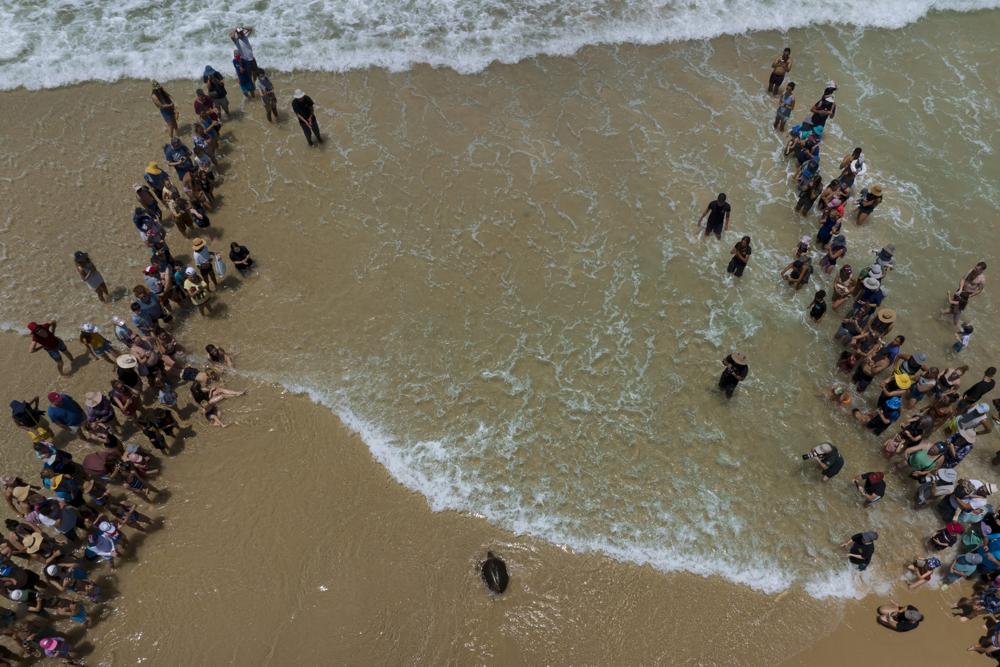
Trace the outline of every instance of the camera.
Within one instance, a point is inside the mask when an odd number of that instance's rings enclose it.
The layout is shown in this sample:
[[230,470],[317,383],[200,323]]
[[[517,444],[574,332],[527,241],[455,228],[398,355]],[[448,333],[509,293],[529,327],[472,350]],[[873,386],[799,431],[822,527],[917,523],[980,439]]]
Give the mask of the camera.
[[825,456],[836,451],[836,449],[830,442],[823,442],[810,450],[809,452],[802,455],[802,461]]

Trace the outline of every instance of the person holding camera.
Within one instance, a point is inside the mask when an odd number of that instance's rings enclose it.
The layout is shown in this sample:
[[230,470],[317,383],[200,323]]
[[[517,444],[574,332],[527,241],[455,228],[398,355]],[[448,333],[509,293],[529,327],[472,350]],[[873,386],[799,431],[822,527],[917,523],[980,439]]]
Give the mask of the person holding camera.
[[807,453],[802,455],[803,460],[813,459],[818,463],[823,472],[821,478],[823,482],[828,481],[839,473],[843,467],[844,463],[844,459],[835,446],[828,442],[823,442],[815,447]]

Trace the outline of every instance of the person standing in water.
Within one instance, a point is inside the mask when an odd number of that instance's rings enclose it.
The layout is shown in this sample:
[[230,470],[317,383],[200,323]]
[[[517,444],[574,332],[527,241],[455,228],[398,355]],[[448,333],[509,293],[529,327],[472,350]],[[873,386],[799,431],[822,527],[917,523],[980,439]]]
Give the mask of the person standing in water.
[[278,122],[277,100],[273,85],[264,70],[258,70],[258,76],[256,81],[256,85],[258,90],[266,112],[268,122]]
[[742,277],[744,271],[746,267],[751,254],[752,254],[751,239],[749,236],[744,236],[734,247],[731,251],[732,257],[727,267],[727,273],[733,274],[736,277]]
[[856,214],[856,225],[863,225],[873,211],[882,202],[882,198],[883,191],[881,185],[875,184],[868,190],[863,190],[858,201],[858,206]]
[[259,71],[252,47],[249,41],[249,37],[254,31],[253,27],[245,26],[238,26],[229,33],[229,37],[233,42],[242,61],[248,68],[253,81],[256,80]]
[[698,226],[708,215],[704,236],[706,238],[711,234],[715,234],[716,238],[721,240],[723,230],[729,228],[731,211],[731,207],[727,200],[726,193],[720,193],[716,200],[709,203],[697,222]]
[[795,99],[794,94],[795,86],[795,82],[790,82],[786,87],[784,92],[779,100],[773,124],[774,129],[780,132],[785,132],[787,122],[791,116],[795,106]]
[[94,291],[101,302],[106,303],[110,302],[109,290],[101,274],[97,269],[87,253],[83,251],[76,251],[74,254],[74,262],[80,278],[86,283],[88,287]]
[[786,47],[773,61],[771,67],[771,72],[768,83],[768,92],[773,95],[778,95],[780,91],[780,87],[786,74],[791,71],[792,67],[791,49]]
[[301,127],[310,146],[314,145],[312,139],[314,133],[317,143],[323,143],[318,124],[314,111],[314,101],[299,88],[294,93],[291,105],[293,111]]
[[825,127],[825,123],[829,120],[834,118],[836,111],[836,105],[833,94],[837,90],[835,82],[829,81],[822,97],[812,106],[810,110],[812,114],[811,121],[814,127],[818,126]]
[[167,127],[168,135],[173,138],[179,133],[177,120],[178,120],[176,108],[171,97],[167,92],[157,81],[152,81],[152,89],[151,98],[154,104],[158,109]]
[[749,371],[746,357],[742,354],[738,352],[733,352],[725,358],[722,362],[725,368],[719,379],[718,386],[724,391],[727,398],[731,398],[735,390],[740,382],[746,379]]
[[968,300],[981,294],[985,286],[986,279],[984,273],[987,267],[986,262],[980,261],[975,266],[961,281],[957,292],[961,295],[965,295]]

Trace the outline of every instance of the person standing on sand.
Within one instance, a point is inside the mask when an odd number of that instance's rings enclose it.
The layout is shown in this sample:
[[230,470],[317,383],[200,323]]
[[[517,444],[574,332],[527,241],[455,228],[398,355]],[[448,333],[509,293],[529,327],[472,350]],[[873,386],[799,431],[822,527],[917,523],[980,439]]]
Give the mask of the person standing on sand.
[[150,187],[160,201],[165,201],[165,187],[169,182],[169,176],[159,168],[155,161],[150,161],[147,165],[143,176],[144,180]]
[[314,111],[314,103],[312,99],[304,93],[301,89],[297,89],[294,93],[291,107],[301,127],[310,146],[314,145],[310,134],[314,134],[318,143],[323,143],[318,124]]
[[226,113],[227,119],[231,117],[227,93],[222,74],[210,66],[206,66],[203,72],[202,79],[208,90],[208,94],[216,105]]
[[751,239],[749,236],[744,236],[734,247],[731,251],[732,257],[727,267],[727,272],[741,278],[746,267],[751,254],[752,254]]
[[61,357],[64,354],[71,364],[75,359],[68,351],[63,340],[57,337],[55,333],[57,322],[54,320],[49,322],[41,324],[30,322],[27,327],[30,333],[31,341],[29,348],[29,353],[33,353],[41,349],[45,350],[50,357],[56,362],[58,371],[62,375],[66,375]]
[[177,123],[178,115],[173,101],[171,97],[167,92],[157,81],[152,81],[152,89],[151,98],[154,104],[158,109],[167,127],[168,135],[173,138],[179,132]]
[[189,148],[181,142],[179,137],[173,136],[169,144],[164,145],[163,152],[167,163],[175,169],[178,177],[182,182],[186,181],[189,174],[194,171],[194,167],[191,161],[191,152]]
[[711,234],[715,234],[716,238],[720,240],[724,229],[728,229],[730,224],[731,206],[727,201],[726,193],[720,193],[716,200],[709,203],[697,222],[698,226],[708,215],[708,219],[706,223],[704,237],[706,238]]
[[745,380],[748,375],[749,370],[746,357],[742,354],[738,352],[733,352],[725,358],[722,362],[725,368],[719,379],[718,386],[724,391],[727,398],[732,398],[736,388],[741,381]]
[[110,364],[115,364],[114,360],[111,356],[115,351],[111,343],[98,332],[96,326],[91,323],[84,323],[81,327],[81,332],[79,338],[80,342],[84,344],[86,350],[95,360],[102,358]]
[[202,316],[208,316],[211,312],[211,307],[209,303],[210,297],[209,291],[205,282],[194,267],[186,267],[185,272],[186,279],[183,284],[183,289],[189,296],[193,304],[198,308],[199,312]]
[[106,283],[87,253],[83,251],[76,251],[74,254],[74,262],[80,278],[86,283],[88,287],[94,291],[101,302],[106,303],[110,301],[109,292]]
[[786,74],[790,72],[792,68],[791,48],[786,47],[773,61],[771,67],[771,72],[768,83],[768,92],[773,95],[778,95],[780,91],[780,87]]
[[262,100],[266,113],[268,122],[278,122],[277,100],[273,85],[264,70],[259,70],[256,84]]

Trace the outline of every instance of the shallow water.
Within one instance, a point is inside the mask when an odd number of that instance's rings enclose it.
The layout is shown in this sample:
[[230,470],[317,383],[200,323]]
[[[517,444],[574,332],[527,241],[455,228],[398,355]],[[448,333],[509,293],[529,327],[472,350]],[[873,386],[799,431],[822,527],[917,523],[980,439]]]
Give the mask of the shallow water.
[[[877,440],[831,409],[822,395],[833,382],[835,314],[816,326],[805,318],[811,293],[790,294],[777,278],[800,237],[817,229],[791,212],[790,166],[779,157],[782,140],[769,128],[774,106],[763,90],[769,60],[787,42],[797,53],[800,117],[829,77],[839,81],[837,117],[824,144],[825,170],[859,144],[871,164],[867,183],[883,183],[886,202],[863,229],[848,223],[848,262],[858,268],[883,243],[895,243],[899,266],[885,282],[909,351],[924,350],[938,366],[953,364],[950,327],[936,317],[945,293],[976,260],[991,257],[998,246],[985,227],[993,214],[1000,165],[995,158],[998,78],[992,44],[1000,13],[940,13],[898,30],[823,26],[653,47],[587,47],[574,58],[538,58],[469,75],[421,66],[399,74],[372,69],[343,75],[275,77],[283,102],[293,87],[307,87],[331,141],[308,153],[294,123],[268,128],[251,102],[243,119],[232,123],[218,233],[251,246],[262,265],[261,275],[226,297],[225,324],[212,324],[213,341],[236,351],[247,374],[306,392],[341,415],[397,480],[423,494],[434,509],[459,509],[578,550],[597,550],[622,560],[725,577],[769,593],[799,585],[815,597],[860,595],[871,588],[884,590],[935,523],[931,516],[902,509],[912,489],[890,473],[888,499],[873,511],[861,510],[849,476],[882,466]],[[88,88],[41,93],[12,107],[12,129],[0,137],[0,170],[8,200],[0,275],[6,288],[0,319],[14,323],[56,315],[66,324],[109,317],[79,285],[67,258],[84,244],[114,286],[137,283],[144,259],[128,217],[131,184],[164,139],[143,84],[124,84],[110,100]],[[861,578],[844,569],[832,545],[868,527],[881,531],[884,559]],[[978,330],[962,360],[977,372],[990,363],[996,318],[992,285],[967,311]],[[734,206],[733,227],[722,243],[700,241],[695,221],[706,203],[723,189]],[[825,438],[836,442],[849,461],[840,479],[824,487],[799,455]],[[734,348],[750,356],[751,378],[728,403],[714,389],[722,358]],[[754,256],[741,282],[725,276],[730,246],[743,233],[753,236]],[[984,438],[963,468],[981,472],[992,454],[992,438]],[[38,235],[31,216],[65,221],[66,235]],[[45,95],[82,103],[69,117]],[[179,100],[195,84],[171,83]]]

